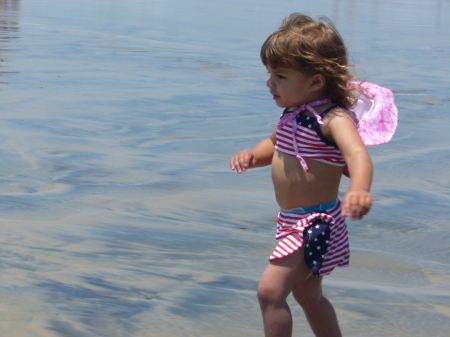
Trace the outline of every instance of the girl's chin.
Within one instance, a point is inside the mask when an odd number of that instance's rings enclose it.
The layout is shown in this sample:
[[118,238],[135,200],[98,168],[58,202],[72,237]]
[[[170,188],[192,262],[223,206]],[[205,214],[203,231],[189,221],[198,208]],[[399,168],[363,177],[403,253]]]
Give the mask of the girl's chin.
[[283,108],[285,104],[280,100],[280,97],[274,96],[273,99],[278,107],[279,107]]
[[279,96],[273,96],[273,100],[274,100],[276,105],[280,108],[282,108],[287,109],[293,107],[290,105],[286,104],[286,102],[282,100]]
[[275,102],[277,106],[277,107],[282,108],[288,108],[283,102],[275,101]]

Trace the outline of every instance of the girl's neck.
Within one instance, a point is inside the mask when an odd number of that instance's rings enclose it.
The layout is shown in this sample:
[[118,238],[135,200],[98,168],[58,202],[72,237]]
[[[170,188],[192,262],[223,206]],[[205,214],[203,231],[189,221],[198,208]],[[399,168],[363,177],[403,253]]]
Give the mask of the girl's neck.
[[311,106],[316,107],[331,103],[331,100],[327,98],[321,98],[317,99],[311,100],[310,101],[301,105],[292,107],[287,109],[289,111],[294,111],[298,109],[303,105],[307,105]]
[[328,100],[329,99],[328,95],[324,94],[320,93],[322,94],[318,94],[313,97],[311,97],[311,99],[305,104],[310,104],[320,101]]
[[311,104],[312,103],[330,98],[326,89],[322,87],[322,88],[316,91],[312,91],[310,94],[309,100],[308,100],[307,104]]

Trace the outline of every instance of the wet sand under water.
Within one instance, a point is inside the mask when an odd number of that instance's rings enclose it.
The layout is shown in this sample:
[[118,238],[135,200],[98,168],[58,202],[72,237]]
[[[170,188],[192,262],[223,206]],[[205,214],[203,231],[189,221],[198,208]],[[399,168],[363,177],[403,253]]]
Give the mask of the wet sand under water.
[[[324,282],[324,291],[335,307],[345,336],[446,336],[450,328],[450,263],[448,210],[450,205],[450,142],[448,135],[450,94],[448,80],[450,2],[444,1],[363,2],[328,0],[305,5],[279,1],[183,2],[178,0],[160,1],[62,1],[0,0],[0,93],[2,109],[0,124],[0,333],[14,337],[93,336],[182,336],[262,336],[262,326],[255,290],[274,245],[276,207],[268,167],[239,175],[228,170],[228,158],[239,149],[248,148],[271,133],[280,111],[274,106],[265,87],[266,73],[258,58],[260,45],[286,15],[294,11],[330,16],[346,40],[360,77],[393,89],[400,114],[399,129],[390,144],[370,149],[375,166],[373,211],[361,222],[350,222],[351,267],[335,270]],[[291,299],[295,336],[313,336],[301,311]]]

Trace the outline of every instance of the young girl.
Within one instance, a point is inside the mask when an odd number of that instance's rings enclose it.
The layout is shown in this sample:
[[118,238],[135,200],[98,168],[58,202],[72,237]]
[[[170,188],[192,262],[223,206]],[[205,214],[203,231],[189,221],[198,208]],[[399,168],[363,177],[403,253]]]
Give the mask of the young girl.
[[[278,244],[262,277],[257,292],[263,317],[265,337],[292,336],[292,317],[286,300],[290,292],[302,307],[315,335],[327,337],[342,336],[332,304],[322,294],[322,275],[328,275],[337,266],[347,266],[349,262],[349,249],[346,224],[344,218],[360,219],[369,212],[372,200],[369,192],[372,176],[371,160],[358,132],[353,118],[347,109],[353,107],[357,100],[357,91],[348,89],[347,82],[353,78],[348,71],[346,48],[339,34],[332,24],[323,19],[315,20],[299,13],[295,13],[285,18],[280,28],[267,39],[262,47],[261,58],[270,75],[267,85],[277,106],[285,109],[272,135],[258,143],[253,149],[238,152],[230,160],[231,169],[241,173],[251,168],[271,165],[273,182],[277,201],[281,209],[278,215],[276,239]],[[337,199],[339,184],[346,165],[351,179],[342,203]]]

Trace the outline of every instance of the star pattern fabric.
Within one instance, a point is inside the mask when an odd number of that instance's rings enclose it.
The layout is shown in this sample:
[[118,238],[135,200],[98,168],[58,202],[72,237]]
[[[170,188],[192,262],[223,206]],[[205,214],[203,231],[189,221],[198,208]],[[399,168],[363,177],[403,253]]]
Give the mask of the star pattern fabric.
[[321,267],[327,250],[330,237],[330,228],[329,224],[320,218],[315,220],[313,224],[305,228],[304,233],[304,246],[305,262],[313,272],[314,276],[319,276]]
[[315,223],[316,219],[320,219],[329,224],[330,234],[330,238],[327,247],[326,253],[320,268],[320,276],[328,275],[337,267],[344,267],[349,265],[350,253],[347,227],[344,219],[341,215],[341,202],[338,200],[335,206],[329,209],[318,212],[311,212],[298,214],[281,210],[277,217],[277,230],[276,235],[277,245],[269,259],[270,261],[282,258],[288,256],[306,244],[304,233],[304,229]]

